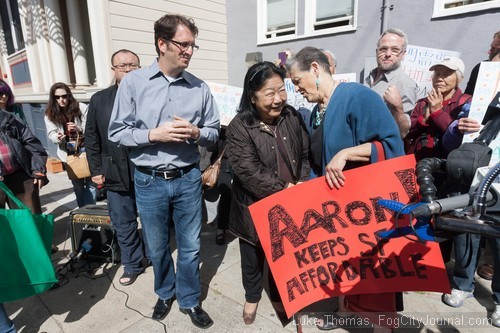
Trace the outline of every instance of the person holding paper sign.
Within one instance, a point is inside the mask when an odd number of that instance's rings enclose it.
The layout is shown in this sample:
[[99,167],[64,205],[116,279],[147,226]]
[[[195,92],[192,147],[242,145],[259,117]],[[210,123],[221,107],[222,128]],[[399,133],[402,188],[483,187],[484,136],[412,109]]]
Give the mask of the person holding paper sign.
[[[310,156],[310,162],[316,176],[324,176],[329,186],[337,189],[343,186],[347,180],[342,171],[369,163],[373,163],[382,158],[379,153],[387,158],[391,158],[404,155],[402,142],[397,124],[383,100],[372,90],[358,83],[340,83],[334,80],[330,73],[328,59],[319,49],[312,47],[305,47],[297,53],[291,65],[291,78],[297,89],[309,102],[314,102],[324,106],[315,116],[311,137]],[[340,312],[352,311],[371,312],[376,311],[380,312],[395,313],[396,309],[396,298],[394,293],[366,295],[350,295],[345,297],[346,303],[342,298]],[[335,324],[326,317],[317,325],[320,330],[327,330],[337,328]],[[382,147],[383,151],[377,152],[376,146]]]
[[[308,149],[309,143],[308,134],[300,114],[292,107],[286,104],[287,98],[284,81],[286,73],[271,62],[261,62],[250,67],[245,77],[243,91],[237,115],[228,126],[226,134],[228,155],[234,173],[229,228],[232,233],[239,238],[243,284],[245,291],[245,303],[243,311],[243,319],[246,325],[252,324],[256,317],[258,303],[261,298],[265,257],[256,232],[248,207],[255,202],[275,193],[293,186],[307,179],[309,175]],[[276,307],[283,307],[273,278],[269,274],[270,299]]]

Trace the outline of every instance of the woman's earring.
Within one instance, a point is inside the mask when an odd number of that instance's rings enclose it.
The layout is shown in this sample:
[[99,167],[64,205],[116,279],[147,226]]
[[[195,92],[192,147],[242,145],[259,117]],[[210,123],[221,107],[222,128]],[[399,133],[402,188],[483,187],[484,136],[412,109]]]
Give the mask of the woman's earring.
[[316,82],[316,87],[318,91],[319,88],[319,82],[320,84],[319,78],[317,78],[315,84]]

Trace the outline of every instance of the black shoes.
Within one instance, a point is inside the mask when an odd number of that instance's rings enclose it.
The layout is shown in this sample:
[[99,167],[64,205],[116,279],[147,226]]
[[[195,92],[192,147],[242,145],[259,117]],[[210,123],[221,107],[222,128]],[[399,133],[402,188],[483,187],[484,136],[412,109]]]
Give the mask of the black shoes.
[[204,329],[208,328],[213,325],[213,321],[206,312],[202,309],[200,305],[197,306],[189,309],[184,309],[180,308],[180,311],[185,314],[189,315],[193,324],[198,327]]
[[[204,311],[199,304],[198,306],[188,309],[184,309],[180,308],[180,311],[185,314],[188,314],[193,324],[198,327],[204,329],[208,328],[213,325],[213,321],[205,311]],[[167,316],[170,311],[175,297],[173,297],[166,300],[159,299],[155,305],[152,317],[152,319],[157,320],[162,320]]]
[[161,320],[163,319],[167,316],[171,309],[173,301],[174,301],[174,297],[164,300],[158,299],[157,303],[155,305],[152,317],[152,319],[157,320]]

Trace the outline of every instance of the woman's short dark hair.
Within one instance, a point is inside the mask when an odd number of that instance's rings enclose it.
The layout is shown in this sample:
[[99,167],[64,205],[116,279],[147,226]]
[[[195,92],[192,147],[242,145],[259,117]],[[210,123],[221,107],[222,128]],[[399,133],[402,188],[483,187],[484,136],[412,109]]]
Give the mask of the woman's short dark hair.
[[197,37],[198,33],[198,29],[193,19],[184,16],[178,15],[174,15],[166,14],[154,23],[154,38],[156,51],[159,57],[160,55],[160,51],[158,45],[158,39],[171,40],[175,35],[177,31],[178,26],[182,25],[186,27],[190,30],[194,37]]
[[11,89],[9,85],[4,80],[0,79],[0,95],[4,93],[8,94],[8,98],[6,103],[6,107],[9,107],[13,105],[14,103],[15,98]]
[[243,90],[238,110],[238,112],[243,114],[243,121],[249,124],[253,123],[257,119],[259,119],[259,114],[252,102],[252,98],[256,92],[260,90],[264,85],[266,81],[272,77],[277,76],[284,80],[286,76],[285,72],[273,63],[268,61],[264,61],[255,64],[249,68],[245,76]]
[[329,62],[327,57],[320,49],[313,47],[305,47],[299,51],[291,61],[290,67],[296,65],[300,71],[304,71],[309,70],[312,63],[317,62],[326,72],[330,72],[329,67]]

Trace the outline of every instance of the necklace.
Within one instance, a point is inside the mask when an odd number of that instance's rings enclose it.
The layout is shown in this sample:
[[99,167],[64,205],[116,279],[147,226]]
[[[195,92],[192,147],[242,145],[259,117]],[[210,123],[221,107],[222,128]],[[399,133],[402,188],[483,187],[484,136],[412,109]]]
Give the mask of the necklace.
[[316,128],[320,126],[324,117],[327,108],[334,91],[338,84],[338,83],[339,82],[335,81],[330,94],[328,98],[324,104],[322,104],[318,103],[317,110],[314,121],[314,128]]
[[[316,127],[320,126],[322,121],[324,117],[324,116],[327,106],[322,106],[321,109],[316,112],[315,120],[314,125]],[[319,107],[318,108],[319,110]]]

